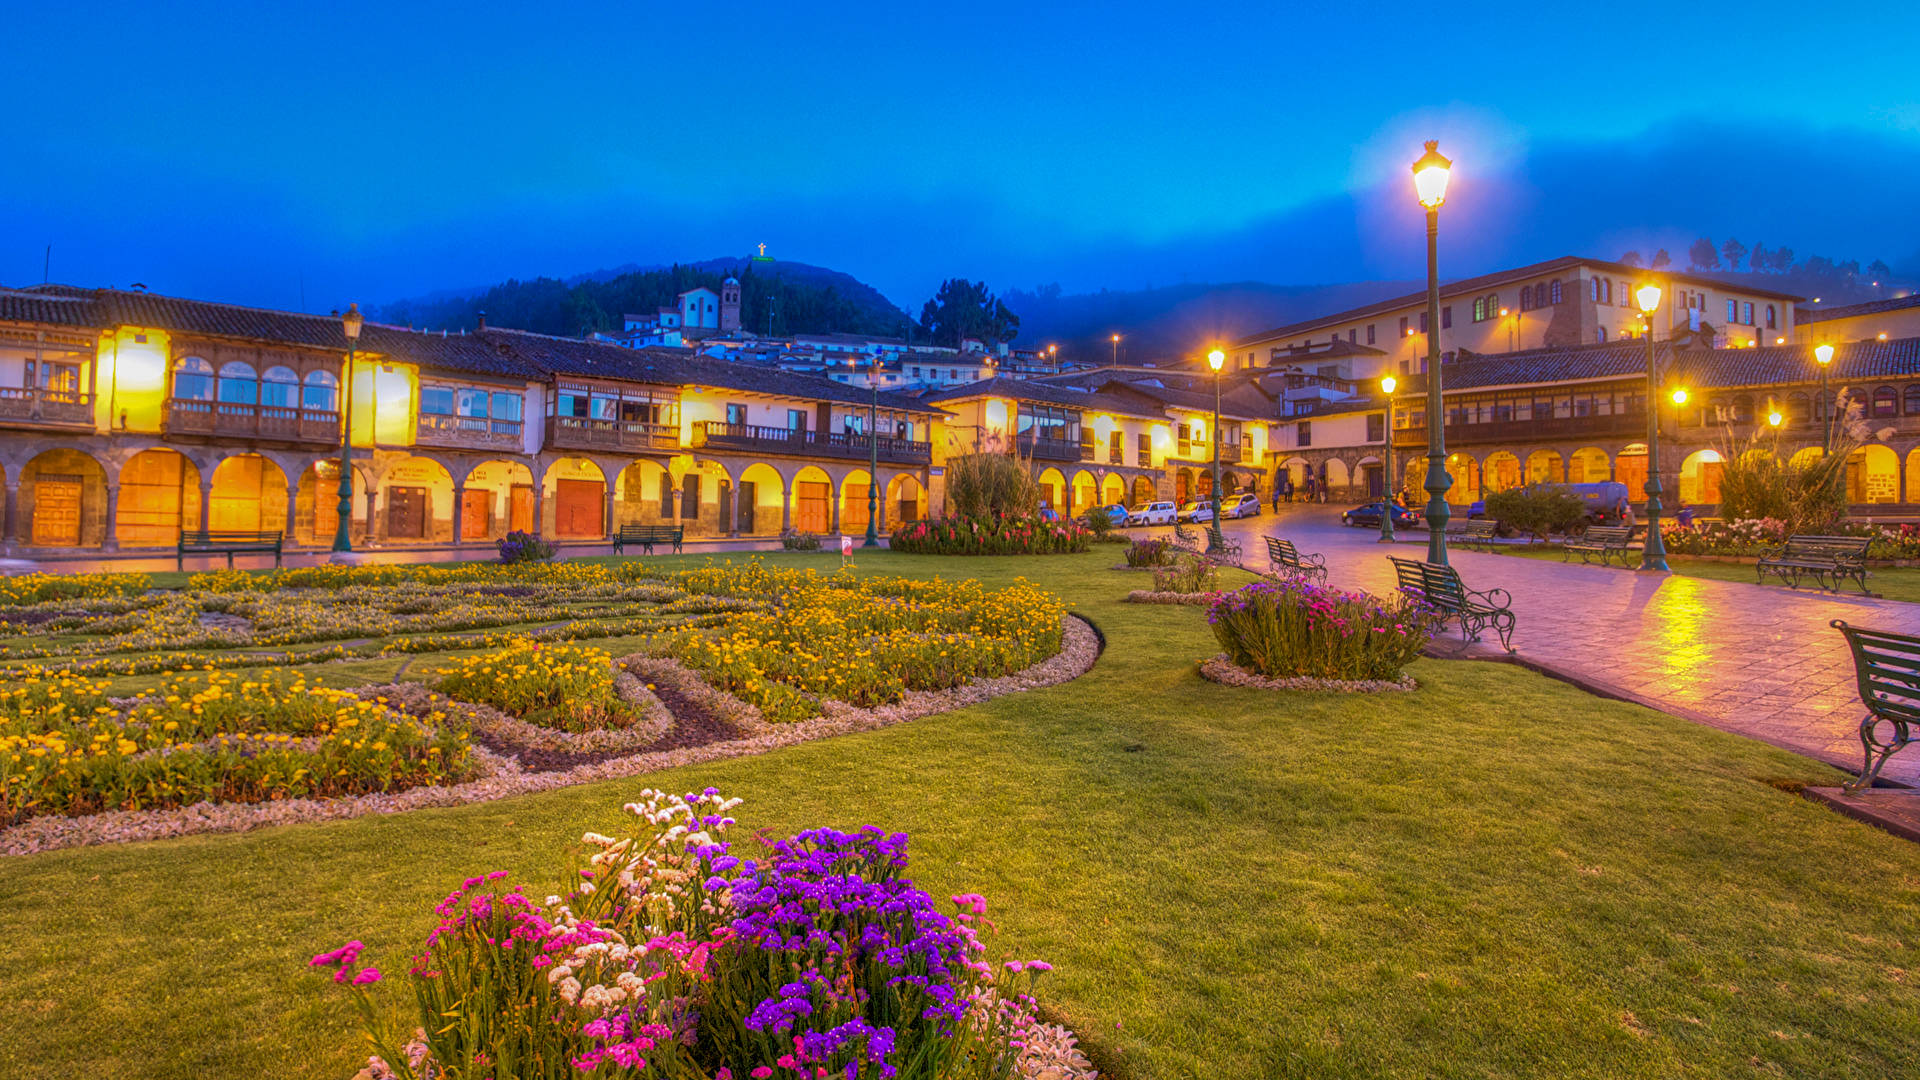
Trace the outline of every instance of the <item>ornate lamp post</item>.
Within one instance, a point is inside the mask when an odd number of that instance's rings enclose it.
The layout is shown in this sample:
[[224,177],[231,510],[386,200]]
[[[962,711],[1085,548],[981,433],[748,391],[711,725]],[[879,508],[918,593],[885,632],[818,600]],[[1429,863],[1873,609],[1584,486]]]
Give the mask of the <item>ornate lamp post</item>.
[[1437,268],[1437,233],[1439,208],[1443,205],[1450,174],[1450,161],[1437,152],[1437,141],[1426,141],[1424,155],[1412,165],[1417,195],[1426,212],[1428,295],[1427,405],[1428,467],[1424,486],[1430,497],[1424,514],[1429,532],[1428,563],[1447,565],[1445,528],[1451,514],[1445,497],[1453,482],[1446,470],[1443,393],[1439,341],[1439,288]]
[[876,368],[879,363],[879,357],[870,357],[869,368],[869,382],[871,395],[868,428],[870,451],[870,459],[868,504],[869,516],[865,537],[861,546],[865,548],[874,548],[879,546],[877,531],[877,490],[878,486],[877,429],[877,389]]
[[353,375],[357,343],[364,321],[357,309],[357,303],[353,303],[342,317],[342,326],[348,349],[340,384],[343,417],[338,496],[337,526],[332,551],[338,555],[352,554],[350,531],[353,489],[351,458]]
[[[1645,484],[1649,525],[1639,570],[1662,573],[1669,572],[1661,529],[1660,516],[1662,508],[1658,435],[1659,429],[1657,402],[1659,381],[1654,340],[1654,312],[1658,309],[1662,294],[1661,286],[1649,281],[1636,290],[1635,299],[1645,318],[1647,343],[1648,415],[1648,478]],[[1676,405],[1686,400],[1684,389],[1675,394]]]
[[1208,353],[1208,362],[1214,374],[1215,403],[1213,413],[1212,439],[1213,447],[1211,470],[1212,477],[1210,533],[1207,551],[1211,555],[1221,553],[1224,549],[1220,527],[1220,492],[1221,488],[1220,469],[1220,374],[1224,365],[1225,353],[1216,347]]
[[1823,447],[1823,455],[1831,452],[1831,436],[1835,404],[1829,397],[1828,388],[1829,369],[1835,349],[1831,344],[1823,343],[1816,346],[1814,353],[1820,372],[1820,384],[1819,401],[1824,412]]
[[1386,398],[1385,443],[1385,462],[1382,485],[1384,501],[1381,523],[1379,543],[1394,543],[1393,510],[1395,506],[1394,490],[1393,433],[1393,395],[1398,381],[1390,374],[1381,379],[1381,386]]
[[1113,350],[1113,365],[1117,367],[1117,354],[1118,344],[1121,338],[1121,334],[1115,333],[1111,335],[1111,339]]

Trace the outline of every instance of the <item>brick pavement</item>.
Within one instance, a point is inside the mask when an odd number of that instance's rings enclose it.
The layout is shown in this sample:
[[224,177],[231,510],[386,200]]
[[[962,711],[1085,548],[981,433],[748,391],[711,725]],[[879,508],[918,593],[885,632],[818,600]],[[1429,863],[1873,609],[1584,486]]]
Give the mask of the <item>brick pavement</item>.
[[[1513,646],[1521,658],[1635,695],[1671,712],[1766,741],[1858,771],[1862,758],[1857,729],[1864,712],[1857,698],[1850,652],[1831,620],[1920,635],[1920,604],[1855,597],[1839,597],[1673,575],[1662,578],[1611,567],[1588,566],[1450,549],[1450,560],[1470,589],[1506,588],[1518,617]],[[1342,528],[1334,508],[1283,507],[1281,514],[1225,523],[1226,531],[1242,535],[1251,566],[1263,532],[1292,538],[1301,549],[1325,554],[1332,584],[1390,594],[1395,581],[1376,531]],[[1887,778],[1920,787],[1920,754],[1909,750],[1892,758],[1882,772]],[[1426,533],[1417,530],[1391,549],[1404,557],[1424,556]]]

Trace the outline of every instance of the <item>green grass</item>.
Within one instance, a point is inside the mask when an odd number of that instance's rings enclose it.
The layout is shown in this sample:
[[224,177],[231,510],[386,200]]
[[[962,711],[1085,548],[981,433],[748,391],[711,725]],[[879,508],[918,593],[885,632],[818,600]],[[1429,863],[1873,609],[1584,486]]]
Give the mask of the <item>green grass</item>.
[[[1714,580],[1756,584],[1755,558],[1740,562],[1724,562],[1679,555],[1668,555],[1669,566],[1675,573]],[[1884,598],[1903,601],[1920,601],[1920,568],[1904,567],[1870,568],[1868,579],[1869,589]],[[1518,545],[1494,545],[1488,550],[1511,556],[1561,561],[1566,557],[1562,545],[1555,543]],[[1843,586],[1843,595],[1859,595],[1850,583]],[[1799,591],[1817,593],[1818,589],[1809,582]],[[1770,577],[1766,587],[1783,588]],[[1639,556],[1637,550],[1632,557],[1636,566]]]
[[[1201,609],[1119,604],[1141,575],[1110,571],[1113,551],[1079,556],[985,559],[863,555],[862,570],[1005,580],[1023,574],[1067,595],[1110,642],[1095,671],[1072,683],[889,729],[806,744],[767,755],[456,809],[43,855],[0,862],[0,931],[12,949],[0,995],[0,1076],[348,1077],[363,1055],[346,998],[304,967],[307,956],[357,936],[381,968],[395,972],[432,923],[431,904],[468,873],[505,868],[541,895],[555,854],[585,830],[620,828],[619,804],[645,785],[744,795],[740,833],[868,823],[911,832],[915,873],[934,894],[977,890],[991,899],[1001,947],[1055,963],[1044,992],[1117,1077],[1891,1077],[1920,1071],[1920,849],[1783,792],[1771,783],[1834,783],[1837,772],[1758,743],[1574,690],[1507,664],[1421,661],[1411,696],[1267,695],[1199,680],[1194,662],[1216,650]],[[776,557],[777,561],[830,567],[832,555]]]

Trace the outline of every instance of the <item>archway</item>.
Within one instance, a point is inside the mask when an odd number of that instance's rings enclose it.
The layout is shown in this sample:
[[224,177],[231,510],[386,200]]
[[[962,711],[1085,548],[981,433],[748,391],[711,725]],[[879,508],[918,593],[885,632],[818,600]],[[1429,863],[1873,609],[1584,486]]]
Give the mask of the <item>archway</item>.
[[1507,451],[1495,451],[1486,458],[1483,468],[1484,488],[1486,492],[1493,493],[1511,489],[1520,486],[1520,462],[1516,455]]
[[1069,514],[1080,514],[1091,507],[1098,495],[1098,486],[1092,474],[1086,470],[1079,470],[1073,475],[1069,510]]
[[1543,449],[1534,451],[1527,460],[1527,480],[1528,484],[1553,483],[1563,483],[1565,479],[1564,461],[1558,452]]
[[1715,449],[1704,449],[1690,453],[1681,465],[1678,498],[1682,504],[1717,504],[1720,500],[1720,483],[1724,468],[1724,459]]
[[1038,478],[1039,495],[1041,507],[1065,514],[1063,499],[1066,489],[1065,476],[1056,468],[1049,467],[1042,470]]
[[1213,491],[1213,477],[1208,469],[1195,470],[1193,492],[1195,499],[1210,499]]
[[1846,464],[1846,483],[1848,502],[1856,504],[1894,503],[1898,501],[1899,483],[1899,459],[1893,450],[1882,444],[1872,444],[1855,449],[1848,457]]
[[598,465],[586,458],[562,458],[549,466],[543,479],[545,507],[542,535],[564,539],[597,539],[606,536],[606,483],[604,473]]
[[892,519],[890,524],[894,526],[926,518],[926,488],[911,474],[899,474],[888,483],[887,502]]
[[199,469],[178,451],[155,448],[136,453],[120,470],[115,535],[120,547],[170,547],[176,545],[183,531],[198,530],[202,524]]
[[1337,458],[1330,458],[1324,464],[1324,473],[1327,498],[1350,498],[1353,494],[1350,490],[1351,480],[1348,468],[1345,462]]
[[1356,475],[1361,478],[1364,496],[1370,499],[1383,497],[1389,484],[1389,479],[1385,474],[1384,465],[1380,458],[1367,456],[1360,459],[1356,466]]
[[1615,458],[1614,467],[1615,472],[1614,479],[1626,485],[1630,502],[1644,502],[1646,498],[1644,487],[1647,479],[1647,446],[1642,443],[1635,443],[1624,447]]
[[1296,493],[1300,491],[1308,474],[1309,464],[1304,458],[1296,457],[1290,457],[1282,464],[1282,468],[1286,473]]
[[[322,546],[331,545],[337,536],[339,464],[335,457],[318,460],[302,473],[298,483],[292,536],[305,543]],[[364,515],[366,511],[367,477],[361,462],[356,462],[353,472],[353,492],[350,503],[353,515],[350,519],[350,541],[357,544],[366,540]]]
[[[677,506],[673,476],[661,462],[643,458],[624,467],[616,478],[615,527],[630,524],[658,524],[676,517]],[[776,483],[776,494],[783,488]]]
[[828,474],[817,466],[808,465],[799,470],[792,481],[792,528],[798,532],[823,535],[833,531],[833,483]]
[[1141,508],[1154,501],[1156,492],[1152,480],[1144,476],[1138,476],[1133,481],[1131,501],[1131,506],[1136,509]]
[[785,481],[778,471],[766,463],[754,463],[742,471],[736,493],[739,506],[735,522],[736,530],[743,535],[770,535],[779,533],[783,520],[783,496]]
[[850,472],[842,479],[839,492],[840,504],[840,532],[851,535],[862,535],[867,531],[871,515],[869,502],[870,496],[876,494],[870,490],[872,485],[871,474],[864,469],[857,469]]
[[1907,479],[1907,502],[1912,503],[1920,502],[1920,447],[1909,451],[1906,459],[1905,468]]
[[684,455],[676,460],[679,489],[678,518],[690,535],[725,535],[733,530],[733,490],[731,473],[717,461],[699,460]]
[[79,450],[61,448],[48,450],[32,458],[22,470],[16,505],[18,539],[33,547],[101,547],[107,538],[105,470],[93,457]]
[[512,531],[533,532],[534,489],[531,469],[525,463],[494,460],[481,463],[470,471],[465,481],[460,510],[462,541],[499,540]]
[[381,540],[404,542],[451,542],[454,503],[452,478],[445,466],[432,458],[409,456],[388,465],[381,482],[374,533]]
[[[1446,467],[1452,482],[1446,497],[1449,503],[1470,504],[1483,498],[1482,466],[1471,454],[1453,453],[1446,458]],[[1416,498],[1422,497],[1424,481],[1424,459],[1420,459],[1423,469],[1420,485],[1410,489],[1410,494]]]
[[1612,480],[1609,458],[1605,451],[1594,447],[1586,447],[1574,452],[1569,461],[1567,478],[1570,483],[1596,483]]
[[1788,464],[1789,468],[1798,469],[1810,467],[1825,456],[1826,451],[1821,447],[1805,447],[1794,453],[1790,458]]
[[287,483],[285,475],[278,465],[257,454],[227,457],[214,469],[211,480],[208,528],[215,530],[287,532]]
[[1109,474],[1103,479],[1100,499],[1101,505],[1107,505],[1124,503],[1126,498],[1126,485],[1124,479],[1117,474]]
[[1182,505],[1191,500],[1193,493],[1193,483],[1191,469],[1182,468],[1177,471],[1175,478],[1175,503]]

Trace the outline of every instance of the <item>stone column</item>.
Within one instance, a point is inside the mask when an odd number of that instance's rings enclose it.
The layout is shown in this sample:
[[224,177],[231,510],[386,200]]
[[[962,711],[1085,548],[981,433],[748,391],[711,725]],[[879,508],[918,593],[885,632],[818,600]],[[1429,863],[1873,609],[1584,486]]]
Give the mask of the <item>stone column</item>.
[[384,529],[380,528],[377,510],[378,504],[378,490],[370,486],[365,495],[366,504],[364,541],[369,547],[384,538]]
[[[838,534],[841,529],[841,504],[844,499],[844,494],[842,490],[832,490],[830,497],[830,514],[829,533]],[[844,483],[844,477],[841,482],[842,487]]]
[[610,482],[605,493],[605,509],[603,525],[604,538],[610,544],[617,531],[618,527],[615,514],[617,506],[615,484]]
[[200,496],[199,519],[196,531],[205,532],[211,528],[211,504],[212,474],[210,470],[201,473],[199,480]]
[[9,551],[18,545],[20,534],[18,511],[18,497],[19,485],[17,481],[6,486],[4,505],[4,541]]
[[742,486],[736,482],[733,487],[733,511],[731,519],[732,529],[728,534],[732,537],[738,537],[741,533]]
[[[286,513],[284,525],[283,545],[293,543],[296,536],[298,485],[298,478],[294,478],[287,484],[286,503]],[[316,480],[316,498],[318,495],[318,485]]]
[[887,532],[887,488],[879,485],[878,477],[874,477],[871,482],[875,484],[874,491],[874,517],[876,533],[884,536]]
[[791,528],[791,515],[792,509],[791,488],[789,484],[783,481],[782,490],[782,532]]
[[533,519],[531,533],[536,537],[545,536],[544,521],[544,481],[537,480],[533,486],[534,495],[533,502]]
[[111,552],[120,550],[116,532],[118,489],[117,484],[108,484],[105,489],[106,494],[105,507],[105,528],[102,549]]
[[464,483],[456,483],[453,487],[453,505],[451,529],[452,543],[456,545],[463,543],[464,511],[464,497],[466,490]]

